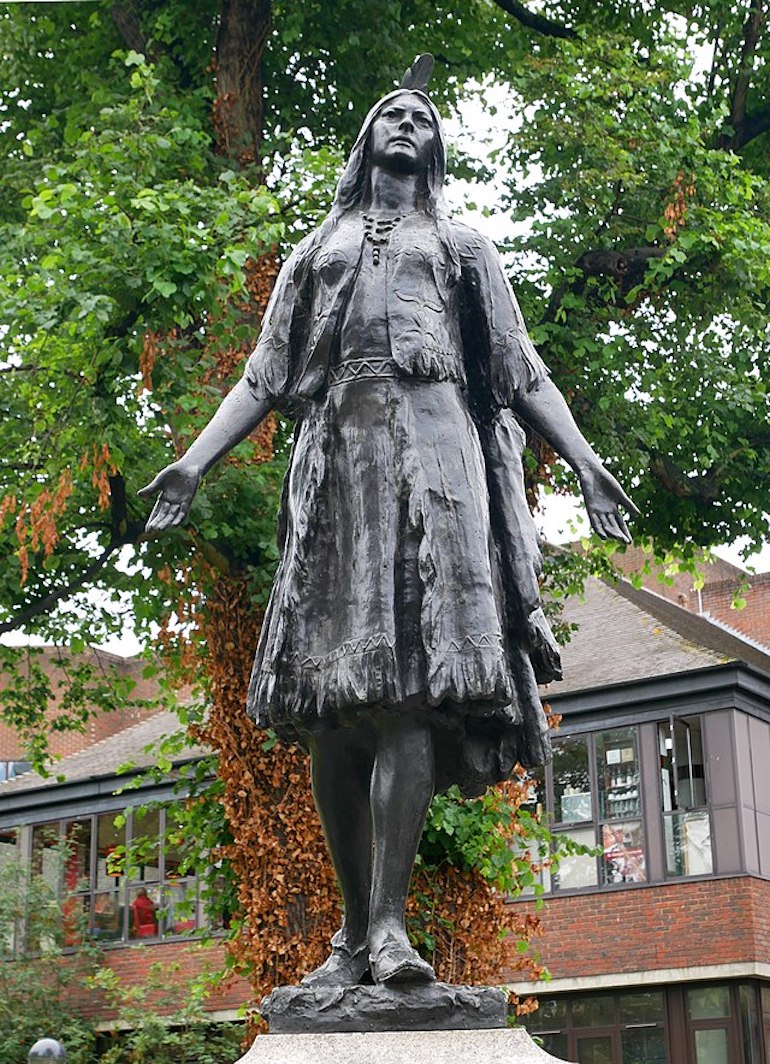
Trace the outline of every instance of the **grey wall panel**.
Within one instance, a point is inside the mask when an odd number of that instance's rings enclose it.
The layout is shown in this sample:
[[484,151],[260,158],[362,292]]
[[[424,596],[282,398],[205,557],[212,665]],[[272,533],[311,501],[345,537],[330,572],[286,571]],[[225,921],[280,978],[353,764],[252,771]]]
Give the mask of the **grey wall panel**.
[[739,803],[753,810],[756,806],[754,791],[754,784],[749,725],[751,719],[748,714],[737,711],[734,715],[735,733],[735,750],[737,773],[737,786]]
[[758,811],[770,815],[770,725],[763,721],[750,717],[748,723],[751,762],[753,767],[753,778],[755,806]]
[[730,711],[708,713],[703,717],[707,759],[707,781],[711,803],[716,806],[725,805],[735,805],[737,801],[734,754],[733,723],[734,712]]
[[761,875],[770,877],[770,815],[758,812],[756,815],[757,833],[759,856],[759,870]]
[[744,851],[744,868],[748,873],[760,874],[759,851],[756,816],[755,809],[742,805],[739,810]]
[[659,778],[660,772],[656,724],[649,723],[639,726],[639,751],[641,766],[641,789],[646,835],[647,857],[647,876],[649,881],[659,881],[665,879],[665,855],[662,826]]
[[742,862],[738,818],[738,813],[736,807],[727,807],[712,810],[712,851],[714,862],[714,873],[723,874],[742,870]]

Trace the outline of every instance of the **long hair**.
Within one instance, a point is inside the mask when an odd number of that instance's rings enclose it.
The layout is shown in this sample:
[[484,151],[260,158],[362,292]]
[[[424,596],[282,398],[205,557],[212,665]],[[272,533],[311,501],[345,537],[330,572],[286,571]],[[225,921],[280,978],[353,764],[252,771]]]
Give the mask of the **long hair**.
[[371,130],[376,119],[385,106],[398,97],[406,95],[416,96],[427,106],[433,122],[435,136],[429,162],[423,177],[421,209],[435,220],[441,241],[446,249],[455,272],[459,274],[459,255],[448,223],[450,215],[444,194],[444,185],[446,169],[446,140],[440,116],[435,106],[426,94],[420,90],[400,88],[388,94],[378,101],[367,114],[338,183],[331,211],[313,236],[310,250],[314,251],[322,245],[335,228],[343,215],[359,207],[369,190],[371,178]]

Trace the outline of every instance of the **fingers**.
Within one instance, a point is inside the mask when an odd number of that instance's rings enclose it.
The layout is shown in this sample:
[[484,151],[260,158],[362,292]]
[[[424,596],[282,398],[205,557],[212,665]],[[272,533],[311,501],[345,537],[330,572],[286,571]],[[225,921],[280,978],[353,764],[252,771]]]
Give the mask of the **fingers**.
[[145,532],[159,532],[182,523],[187,515],[189,506],[183,503],[170,502],[162,494],[156,502],[145,527]]
[[149,484],[138,490],[137,495],[143,498],[146,498],[156,494],[160,489],[164,471],[161,471]]
[[628,543],[632,541],[625,520],[618,511],[599,511],[593,510],[588,512],[592,528],[601,539],[613,538]]
[[626,493],[621,489],[620,489],[618,502],[633,516],[640,516],[641,512]]

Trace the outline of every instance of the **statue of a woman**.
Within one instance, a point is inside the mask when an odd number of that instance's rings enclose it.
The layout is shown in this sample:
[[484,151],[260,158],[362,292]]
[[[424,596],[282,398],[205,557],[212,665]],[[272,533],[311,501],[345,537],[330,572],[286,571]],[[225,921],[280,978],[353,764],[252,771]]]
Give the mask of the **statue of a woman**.
[[423,56],[406,75],[404,87],[385,96],[368,114],[341,178],[331,213],[296,249],[282,269],[246,372],[184,457],[162,471],[143,493],[159,495],[147,527],[158,531],[184,521],[200,479],[221,456],[251,433],[271,408],[285,404],[298,418],[280,525],[282,556],[259,641],[247,707],[258,723],[310,750],[313,792],[344,900],[344,919],[326,962],[303,982],[320,986],[433,980],[433,970],[409,945],[404,924],[405,899],[425,816],[433,795],[455,783],[468,796],[508,777],[516,764],[535,766],[549,759],[546,725],[536,683],[560,677],[559,654],[539,604],[537,535],[524,495],[520,418],[547,440],[578,474],[595,533],[629,540],[619,505],[633,512],[633,505],[581,435],[527,334],[493,244],[449,216],[443,197],[445,143],[439,115],[424,91],[432,60]]

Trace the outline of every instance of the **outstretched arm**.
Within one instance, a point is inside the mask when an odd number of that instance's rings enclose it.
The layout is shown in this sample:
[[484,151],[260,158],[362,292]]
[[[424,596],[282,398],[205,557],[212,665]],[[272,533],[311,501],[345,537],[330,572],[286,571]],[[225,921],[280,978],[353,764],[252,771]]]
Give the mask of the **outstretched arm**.
[[630,543],[629,531],[619,509],[620,505],[633,515],[640,513],[613,476],[607,471],[578,428],[564,399],[549,377],[543,377],[528,391],[523,391],[518,394],[513,405],[514,410],[568,462],[579,478],[592,528],[602,538],[612,537]]
[[181,524],[185,519],[201,479],[220,458],[249,435],[263,419],[271,408],[271,400],[255,398],[245,378],[241,379],[224,399],[211,420],[183,457],[160,472],[151,483],[138,492],[141,497],[150,497],[159,493],[146,527],[147,532],[158,531]]

